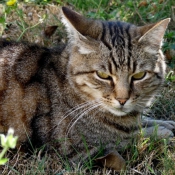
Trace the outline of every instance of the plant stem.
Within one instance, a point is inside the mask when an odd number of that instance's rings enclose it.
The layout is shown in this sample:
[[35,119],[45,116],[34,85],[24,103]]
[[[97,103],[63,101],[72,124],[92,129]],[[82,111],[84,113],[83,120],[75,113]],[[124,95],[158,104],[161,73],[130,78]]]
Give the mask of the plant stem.
[[38,23],[34,25],[23,30],[23,31],[17,40],[18,41],[19,41],[26,31],[35,27],[41,23],[42,22],[38,22]]
[[1,160],[7,151],[8,149],[8,147],[4,147],[1,153],[0,154],[0,160]]

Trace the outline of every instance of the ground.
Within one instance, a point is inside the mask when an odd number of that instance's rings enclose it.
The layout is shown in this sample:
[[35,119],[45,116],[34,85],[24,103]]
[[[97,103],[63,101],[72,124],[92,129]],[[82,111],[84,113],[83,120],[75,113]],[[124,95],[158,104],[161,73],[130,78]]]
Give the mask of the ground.
[[[13,7],[6,7],[4,5],[0,4],[0,16],[6,14],[5,20],[6,21],[0,23],[0,34],[1,36],[10,40],[24,40],[46,46],[55,46],[58,44],[66,41],[66,33],[63,26],[60,21],[60,6],[51,3],[43,5],[17,3],[19,5],[8,11],[8,9]],[[122,172],[121,174],[175,174],[175,153],[174,138],[168,141],[164,140],[155,140],[155,138],[143,138],[141,135],[139,142],[133,142],[132,146],[125,149],[121,153],[127,162],[127,171]],[[85,174],[85,172],[88,174],[115,174],[110,170],[99,167],[82,167],[78,165],[72,168],[67,165],[59,156],[55,151],[55,156],[47,154],[42,155],[42,150],[35,150],[32,156],[28,156],[24,153],[17,150],[10,150],[6,156],[9,158],[9,162],[5,165],[0,167],[0,171],[2,175],[11,174],[65,174]],[[167,80],[160,94],[155,101],[155,103],[151,106],[150,110],[143,112],[146,114],[155,118],[175,121],[175,82]],[[173,58],[174,56],[172,52],[169,59]],[[167,74],[172,69],[168,68]],[[6,13],[3,11],[6,9]],[[173,52],[173,50],[169,51]]]

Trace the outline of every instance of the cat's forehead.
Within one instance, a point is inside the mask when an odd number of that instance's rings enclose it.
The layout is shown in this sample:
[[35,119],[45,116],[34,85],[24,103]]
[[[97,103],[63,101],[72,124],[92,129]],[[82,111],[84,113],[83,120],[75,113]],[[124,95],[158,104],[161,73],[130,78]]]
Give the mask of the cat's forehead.
[[100,37],[100,40],[110,49],[121,46],[121,47],[130,46],[133,39],[138,35],[136,26],[128,23],[117,21],[118,22],[112,21],[104,21],[106,22],[102,22],[102,33]]
[[105,47],[106,47],[110,54],[109,53],[109,58],[108,58],[110,63],[108,64],[114,65],[116,69],[122,69],[125,67],[129,68],[133,67],[131,65],[134,60],[132,60],[132,41],[137,34],[136,28],[135,26],[128,23],[120,22],[115,22],[112,21],[108,22],[104,22],[102,23],[103,27],[103,31],[100,39]]

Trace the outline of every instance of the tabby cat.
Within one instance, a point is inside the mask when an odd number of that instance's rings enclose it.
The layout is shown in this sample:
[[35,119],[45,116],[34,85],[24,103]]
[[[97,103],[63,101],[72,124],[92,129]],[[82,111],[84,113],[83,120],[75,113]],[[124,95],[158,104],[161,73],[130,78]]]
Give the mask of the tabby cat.
[[[149,135],[153,132],[155,121],[149,119],[141,121],[141,113],[145,107],[149,105],[164,80],[165,68],[166,67],[163,54],[161,50],[161,46],[164,34],[170,19],[165,19],[157,23],[140,27],[128,23],[117,21],[106,21],[87,19],[79,14],[66,7],[62,7],[62,20],[66,27],[70,41],[65,45],[61,45],[53,49],[46,48],[36,45],[23,42],[14,42],[0,39],[0,133],[6,133],[9,127],[13,127],[18,138],[18,144],[27,146],[30,141],[34,147],[39,147],[45,145],[49,150],[53,147],[61,154],[69,158],[70,161],[77,163],[86,159],[89,155],[93,156],[96,155],[101,145],[104,147],[104,154],[109,155],[112,151],[118,156],[116,149],[118,148],[116,143],[120,141],[119,148],[127,140],[139,133],[141,125],[147,126],[145,129],[145,135]],[[159,137],[173,136],[172,130],[175,126],[175,122],[171,121],[162,121],[156,120],[159,125],[158,132]]]

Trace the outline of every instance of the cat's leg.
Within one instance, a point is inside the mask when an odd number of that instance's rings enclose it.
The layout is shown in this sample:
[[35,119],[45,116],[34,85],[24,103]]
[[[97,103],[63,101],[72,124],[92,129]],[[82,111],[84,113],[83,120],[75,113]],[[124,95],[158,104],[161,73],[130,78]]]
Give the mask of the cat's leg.
[[104,147],[102,151],[99,147],[88,147],[88,151],[83,149],[82,150],[78,149],[77,150],[78,154],[73,154],[68,155],[69,160],[70,164],[74,165],[78,163],[80,165],[86,165],[93,162],[95,165],[99,165],[107,168],[111,168],[116,171],[119,172],[122,170],[124,170],[126,166],[125,160],[123,158],[117,151],[114,147],[114,145],[113,144],[111,148],[111,144],[107,145]]
[[110,150],[110,152],[101,157],[98,157],[95,161],[103,166],[107,168],[111,168],[116,171],[119,172],[122,170],[125,170],[126,166],[126,163],[122,156],[115,150]]
[[173,121],[156,120],[155,119],[144,116],[142,116],[142,131],[145,137],[148,137],[152,135],[157,134],[155,135],[159,138],[164,138],[173,137],[174,135],[173,131],[175,131],[175,122]]
[[[99,157],[99,156],[95,159],[96,163],[102,165],[103,167],[110,168],[116,171],[117,172],[119,172],[126,169],[126,163],[123,157],[118,153],[118,149],[120,149],[115,145],[117,144],[113,142],[109,142],[111,143],[106,144],[103,151],[103,155]],[[118,145],[121,141],[118,140]]]

